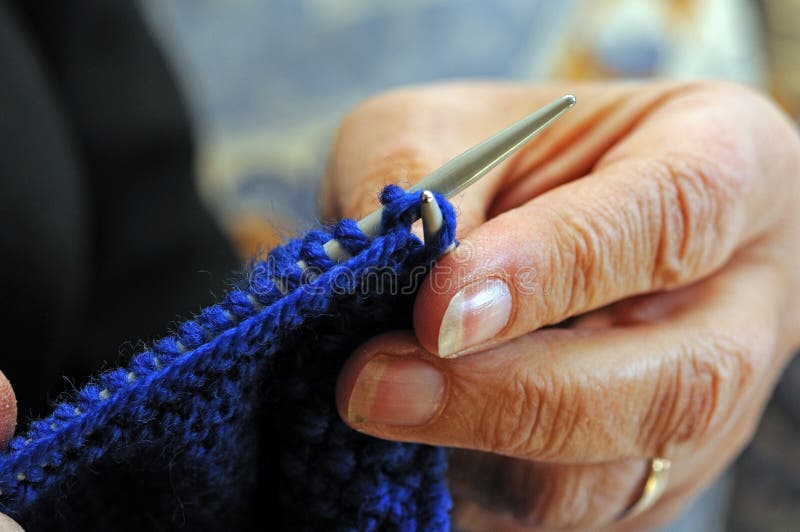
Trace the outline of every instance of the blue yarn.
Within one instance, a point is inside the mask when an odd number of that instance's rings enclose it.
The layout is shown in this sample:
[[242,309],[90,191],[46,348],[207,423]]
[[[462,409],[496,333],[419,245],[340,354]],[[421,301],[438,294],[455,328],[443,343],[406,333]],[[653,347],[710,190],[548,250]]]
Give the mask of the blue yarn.
[[[180,526],[195,529],[285,528],[311,530],[448,530],[451,501],[445,482],[446,456],[442,448],[377,440],[350,430],[338,417],[332,396],[340,365],[356,345],[376,332],[409,325],[411,296],[388,292],[375,283],[388,281],[405,286],[419,281],[419,268],[426,270],[454,240],[455,216],[451,206],[440,194],[435,197],[443,211],[444,227],[434,242],[422,243],[409,230],[419,208],[419,196],[388,185],[381,194],[384,211],[380,235],[369,241],[352,220],[343,220],[329,232],[317,230],[277,248],[250,269],[249,276],[217,303],[178,327],[174,335],[162,339],[132,358],[128,366],[104,373],[45,418],[31,423],[26,434],[13,439],[7,452],[0,456],[0,509],[31,529],[170,529]],[[321,248],[333,235],[353,257],[340,265],[331,261]],[[301,258],[309,267],[305,273],[297,264]]]

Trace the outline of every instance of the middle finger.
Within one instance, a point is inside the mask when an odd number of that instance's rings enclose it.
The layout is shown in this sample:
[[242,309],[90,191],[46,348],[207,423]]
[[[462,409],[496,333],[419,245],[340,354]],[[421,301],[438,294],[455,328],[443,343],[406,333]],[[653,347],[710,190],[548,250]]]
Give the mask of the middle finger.
[[530,334],[486,352],[449,361],[429,356],[408,333],[383,336],[366,343],[344,368],[336,394],[341,415],[355,428],[382,438],[481,450],[524,459],[566,463],[593,463],[652,456],[680,457],[701,447],[747,402],[757,381],[768,371],[775,342],[777,289],[772,271],[750,261],[738,261],[720,275],[696,286],[696,304],[663,322],[649,325],[576,330],[550,329]]

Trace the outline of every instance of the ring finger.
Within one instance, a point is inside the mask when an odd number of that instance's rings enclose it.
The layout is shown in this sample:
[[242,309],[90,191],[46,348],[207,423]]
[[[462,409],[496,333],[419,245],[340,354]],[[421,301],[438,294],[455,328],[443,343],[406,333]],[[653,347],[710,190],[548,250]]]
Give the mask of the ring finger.
[[448,479],[455,503],[454,521],[464,530],[513,530],[515,526],[554,529],[595,527],[613,522],[639,499],[647,469],[647,460],[630,460],[597,464],[557,464],[527,461],[478,452],[459,450],[451,454]]
[[724,471],[752,437],[764,403],[772,387],[772,378],[767,378],[758,387],[755,400],[750,402],[742,415],[732,420],[715,439],[698,452],[671,463],[665,492],[653,502],[652,507],[633,517],[627,512],[643,495],[645,482],[649,475],[650,460],[640,459],[594,464],[558,464],[534,462],[474,451],[455,450],[451,456],[449,467],[449,482],[455,503],[453,518],[460,531],[502,530],[530,532],[535,529],[594,529],[611,525],[611,529],[628,530],[648,529],[672,521],[701,490]]

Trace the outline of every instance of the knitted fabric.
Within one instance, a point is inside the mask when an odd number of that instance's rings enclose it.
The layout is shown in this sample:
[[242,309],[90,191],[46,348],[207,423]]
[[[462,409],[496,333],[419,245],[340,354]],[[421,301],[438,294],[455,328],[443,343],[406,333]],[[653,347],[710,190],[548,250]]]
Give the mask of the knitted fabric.
[[[0,461],[0,509],[29,529],[186,529],[444,530],[449,528],[450,497],[445,482],[445,451],[439,448],[377,440],[351,430],[339,419],[334,402],[335,378],[345,358],[361,341],[381,331],[408,326],[414,289],[435,260],[454,240],[455,220],[453,209],[442,196],[435,197],[444,214],[444,227],[434,242],[421,243],[409,230],[419,210],[419,196],[389,185],[380,196],[385,207],[380,235],[370,241],[352,220],[343,220],[329,232],[317,230],[272,251],[265,260],[254,264],[249,275],[220,302],[179,326],[175,332],[132,358],[127,367],[106,372],[56,408],[50,417],[32,422],[26,434],[14,438]],[[326,256],[321,246],[334,236],[353,257],[338,265]],[[302,270],[297,260],[303,260],[309,268]]]

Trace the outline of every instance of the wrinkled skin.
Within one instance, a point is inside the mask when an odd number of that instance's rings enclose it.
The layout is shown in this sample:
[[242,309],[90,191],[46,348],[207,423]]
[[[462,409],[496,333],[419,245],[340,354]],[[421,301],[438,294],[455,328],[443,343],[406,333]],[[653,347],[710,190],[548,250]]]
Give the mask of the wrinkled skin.
[[[386,183],[411,184],[470,146],[567,91],[575,93],[579,104],[534,141],[456,199],[461,247],[443,258],[434,270],[450,283],[426,281],[416,299],[413,331],[398,331],[368,341],[350,358],[340,377],[336,396],[342,418],[357,430],[383,438],[455,447],[449,478],[455,500],[454,519],[467,530],[582,528],[638,529],[667,523],[732,462],[751,438],[778,376],[800,342],[800,208],[800,142],[792,124],[768,99],[746,88],[717,83],[532,86],[480,83],[411,88],[376,97],[357,107],[341,124],[321,193],[326,216],[360,217],[376,207],[376,192]],[[439,332],[451,298],[465,285],[493,271],[511,275],[526,267],[535,289],[511,290],[511,309],[507,324],[493,337],[439,358]],[[352,414],[350,407],[361,370],[378,355],[412,364],[417,360],[440,375],[445,386],[434,414],[426,422],[397,424],[391,421],[406,398],[397,386],[377,388],[368,399],[380,422]],[[648,512],[618,520],[641,493],[649,457],[670,457],[673,466],[667,491]]]

